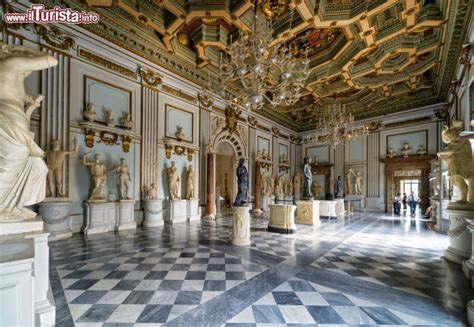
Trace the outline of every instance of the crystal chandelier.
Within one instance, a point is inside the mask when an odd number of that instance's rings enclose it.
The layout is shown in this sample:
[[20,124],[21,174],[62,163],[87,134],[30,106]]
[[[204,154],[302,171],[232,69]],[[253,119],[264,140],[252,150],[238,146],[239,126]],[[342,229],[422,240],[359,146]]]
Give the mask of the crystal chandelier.
[[367,135],[369,131],[369,126],[364,125],[362,128],[354,128],[354,118],[352,114],[345,111],[345,106],[335,101],[334,103],[325,108],[325,111],[322,118],[316,124],[316,130],[313,136],[306,140],[309,141],[314,141],[318,143],[336,146],[345,142],[353,140],[364,135]]
[[[232,38],[225,54],[221,52],[218,67],[218,78],[213,82],[210,77],[204,87],[204,93],[215,93],[222,97],[229,105],[252,110],[261,109],[265,101],[273,107],[284,105],[289,106],[294,104],[300,99],[302,91],[309,76],[309,61],[305,52],[304,58],[295,58],[292,53],[292,49],[285,43],[271,44],[273,40],[273,31],[271,23],[257,13],[257,1],[254,2],[254,20],[252,32],[247,36],[240,30],[238,40],[232,43]],[[290,30],[292,20],[290,18]]]

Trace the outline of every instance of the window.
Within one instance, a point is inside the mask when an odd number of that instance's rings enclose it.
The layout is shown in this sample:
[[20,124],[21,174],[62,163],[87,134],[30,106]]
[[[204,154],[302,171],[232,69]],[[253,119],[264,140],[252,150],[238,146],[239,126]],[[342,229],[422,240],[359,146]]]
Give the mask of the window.
[[401,183],[401,187],[402,193],[406,193],[408,197],[412,190],[416,196],[417,194],[418,196],[419,188],[419,181],[417,180],[402,180]]

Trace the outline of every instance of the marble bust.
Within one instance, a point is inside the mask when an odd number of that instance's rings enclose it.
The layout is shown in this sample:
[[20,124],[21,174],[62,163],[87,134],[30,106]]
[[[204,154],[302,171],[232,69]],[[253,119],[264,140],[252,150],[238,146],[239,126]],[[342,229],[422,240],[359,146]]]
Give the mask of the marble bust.
[[248,193],[249,182],[248,177],[248,172],[246,167],[245,166],[245,161],[242,157],[239,161],[239,164],[236,171],[237,179],[237,183],[238,191],[237,195],[235,199],[234,206],[245,206],[247,205]]
[[101,154],[95,154],[93,160],[89,161],[87,157],[90,152],[88,152],[82,155],[82,161],[85,166],[89,167],[93,180],[93,187],[92,191],[88,200],[90,202],[106,202],[106,189],[107,169],[105,165],[101,160]]
[[311,184],[312,186],[312,173],[311,166],[309,162],[309,158],[305,156],[304,160],[303,171],[304,178],[303,189],[303,198],[308,199],[312,199]]
[[58,60],[44,52],[17,45],[6,45],[0,42],[0,176],[0,221],[18,221],[35,217],[36,213],[24,207],[41,202],[45,198],[46,180],[48,169],[43,159],[43,150],[35,143],[33,135],[29,128],[29,118],[34,109],[39,106],[40,97],[32,102],[30,97],[25,94],[24,79],[34,71],[46,69],[58,65]]
[[131,199],[131,196],[129,195],[131,178],[128,165],[125,163],[125,159],[121,157],[120,162],[119,166],[114,167],[114,171],[117,173],[118,177],[118,182],[120,199],[122,200],[127,199]]
[[462,122],[454,122],[452,127],[444,126],[442,133],[442,139],[445,144],[447,144],[447,149],[438,153],[438,157],[446,164],[449,178],[454,186],[460,190],[460,198],[457,202],[460,204],[474,204],[474,164],[472,146],[468,138],[460,135],[462,128]]
[[113,113],[112,109],[107,109],[106,112],[106,117],[107,121],[106,121],[108,126],[113,126],[115,125],[115,121],[113,117]]
[[402,149],[401,150],[402,154],[403,152],[404,158],[407,158],[412,151],[412,149],[408,143],[405,143]]
[[426,148],[422,145],[418,148],[417,153],[419,155],[425,155],[427,152]]
[[391,159],[395,157],[397,154],[394,150],[393,148],[390,148],[387,154],[387,157]]
[[133,121],[131,119],[131,115],[130,113],[126,113],[123,118],[121,118],[120,122],[122,126],[128,129],[132,129],[133,127]]
[[184,132],[183,127],[179,126],[177,126],[177,130],[175,134],[176,139],[179,141],[181,141],[185,139],[185,135]]
[[69,151],[61,149],[61,145],[59,140],[56,139],[51,141],[50,149],[46,151],[44,156],[46,163],[48,167],[47,184],[47,197],[64,197],[63,186],[63,166],[66,156],[76,153],[78,149],[77,142],[74,138],[74,148]]
[[189,165],[186,174],[186,199],[194,199],[195,194],[194,187],[194,173],[192,165]]
[[178,196],[179,185],[180,179],[178,174],[176,165],[174,161],[172,161],[170,166],[167,170],[168,180],[168,184],[169,194],[170,200],[176,200],[180,199],[179,194]]
[[158,193],[156,185],[156,183],[152,183],[148,189],[147,190],[147,199],[158,199]]
[[92,122],[96,120],[97,120],[97,115],[95,105],[89,102],[83,112],[83,115],[85,119]]

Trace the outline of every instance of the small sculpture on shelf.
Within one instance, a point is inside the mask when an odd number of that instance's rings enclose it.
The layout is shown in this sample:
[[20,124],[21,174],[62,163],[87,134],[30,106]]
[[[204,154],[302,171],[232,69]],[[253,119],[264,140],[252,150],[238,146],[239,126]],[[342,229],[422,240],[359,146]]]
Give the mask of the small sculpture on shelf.
[[295,175],[293,179],[293,185],[294,197],[297,199],[299,199],[301,195],[301,173],[299,170]]
[[180,198],[178,194],[179,188],[179,184],[180,180],[175,163],[173,160],[171,163],[171,167],[167,169],[168,181],[169,194],[170,200],[179,200]]
[[113,169],[117,173],[118,177],[118,182],[120,198],[122,200],[127,199],[131,199],[131,196],[129,195],[131,178],[128,165],[125,163],[125,159],[121,157],[120,162],[120,164]]
[[448,175],[453,185],[459,189],[460,193],[460,198],[457,202],[460,204],[466,204],[464,203],[474,204],[474,165],[472,145],[467,136],[461,136],[460,134],[462,130],[463,123],[459,121],[455,121],[452,127],[444,126],[442,133],[442,139],[445,144],[447,144],[447,149],[438,153],[438,157],[444,161],[447,167]]
[[305,156],[304,160],[303,173],[304,177],[303,192],[303,198],[308,199],[312,199],[311,184],[312,186],[312,173],[311,166],[309,162],[309,158]]
[[87,121],[94,122],[96,119],[97,121],[97,115],[95,106],[93,103],[89,103],[86,107],[83,112],[83,116]]
[[50,150],[46,151],[44,156],[46,163],[48,167],[47,184],[47,197],[64,197],[63,186],[63,166],[66,156],[72,154],[76,153],[78,148],[76,139],[73,140],[74,145],[73,149],[69,151],[61,150],[61,145],[59,140],[56,139],[51,141]]
[[175,134],[176,139],[179,141],[181,141],[185,139],[185,135],[184,132],[183,127],[179,126],[177,126],[177,130]]
[[152,199],[150,200],[158,199],[158,193],[156,183],[152,183],[148,189],[147,190],[147,199]]
[[286,154],[281,154],[283,155],[280,155],[279,159],[279,163],[282,164],[287,164],[288,162],[288,158]]
[[422,156],[426,154],[427,152],[426,148],[422,145],[421,145],[417,151],[417,154]]
[[408,158],[409,154],[411,154],[412,150],[412,149],[408,143],[405,143],[402,149],[401,148],[401,153],[403,153],[404,157],[404,158]]
[[338,198],[342,198],[343,196],[343,182],[341,176],[338,176],[338,177],[335,184],[335,197]]
[[121,118],[120,122],[122,126],[128,129],[132,129],[133,127],[133,121],[131,119],[131,115],[130,113],[126,113],[123,118]]
[[393,148],[390,148],[387,154],[387,157],[391,159],[395,157],[397,154],[394,150]]
[[249,184],[247,167],[246,169],[245,165],[245,161],[242,157],[239,161],[239,164],[236,171],[237,179],[238,192],[236,197],[235,199],[234,206],[246,206],[248,201],[247,202],[248,196],[248,190]]
[[319,157],[316,156],[312,158],[312,162],[316,165],[320,164],[319,163]]
[[106,109],[106,111],[107,125],[113,127],[115,125],[115,121],[113,117],[113,111],[110,109]]
[[88,153],[83,154],[82,161],[84,165],[89,167],[93,180],[93,188],[90,196],[88,201],[93,202],[106,202],[106,192],[105,194],[106,186],[106,177],[107,169],[105,165],[101,160],[101,154],[95,154],[93,161],[88,161],[87,158],[90,152],[86,152]]
[[258,150],[256,153],[255,158],[256,156],[256,161],[261,161],[262,159],[262,154],[261,150]]
[[194,188],[194,173],[192,165],[189,165],[187,170],[186,177],[186,199],[194,199],[195,195]]

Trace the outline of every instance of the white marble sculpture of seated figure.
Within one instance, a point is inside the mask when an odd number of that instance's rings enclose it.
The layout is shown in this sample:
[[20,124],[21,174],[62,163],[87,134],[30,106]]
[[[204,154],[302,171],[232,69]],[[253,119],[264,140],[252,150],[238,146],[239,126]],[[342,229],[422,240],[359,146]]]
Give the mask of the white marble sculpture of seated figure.
[[0,42],[0,182],[0,221],[19,220],[36,217],[36,213],[25,208],[25,206],[31,205],[41,202],[45,198],[47,167],[42,158],[44,152],[35,142],[32,134],[29,129],[29,118],[33,110],[39,106],[39,101],[31,101],[31,97],[26,96],[24,86],[24,79],[34,71],[56,66],[58,62],[55,58],[41,51],[31,49],[17,45],[6,45]]

